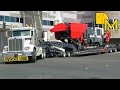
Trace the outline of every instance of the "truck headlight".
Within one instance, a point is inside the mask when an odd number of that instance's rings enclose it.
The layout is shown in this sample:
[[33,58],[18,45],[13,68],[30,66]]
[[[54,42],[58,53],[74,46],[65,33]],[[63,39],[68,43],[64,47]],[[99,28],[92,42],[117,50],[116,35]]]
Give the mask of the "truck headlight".
[[27,46],[26,48],[25,46],[25,50],[29,50],[31,48]]
[[6,47],[5,46],[4,51],[8,51],[8,47]]

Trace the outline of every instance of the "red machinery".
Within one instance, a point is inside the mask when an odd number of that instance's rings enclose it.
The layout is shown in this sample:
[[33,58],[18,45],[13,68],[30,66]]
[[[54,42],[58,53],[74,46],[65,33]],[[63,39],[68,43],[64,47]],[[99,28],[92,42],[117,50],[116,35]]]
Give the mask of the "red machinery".
[[[56,25],[55,24],[54,29],[53,27],[50,31],[55,33],[55,37],[58,41],[59,40],[63,41],[63,39],[75,40],[79,40],[81,44],[82,42],[83,44],[85,36],[87,31],[88,25],[83,23],[70,23],[68,24],[60,23]],[[110,42],[111,32],[109,30],[104,33],[105,37],[104,36],[105,41],[103,42],[108,43]]]
[[83,36],[87,29],[88,25],[87,24],[77,23],[63,24],[65,23],[60,23],[56,25],[55,25],[53,29],[50,30],[50,31],[55,33],[55,38],[58,40],[62,40],[63,42],[63,39],[67,39],[72,40],[70,39],[75,40],[77,39],[80,40],[81,44],[83,42],[84,36]]
[[[105,32],[104,31],[101,27],[101,30],[99,27],[98,29],[96,28],[92,30],[93,32],[92,31],[93,35],[92,34],[93,38],[92,43],[90,38],[92,37],[88,34],[90,34],[89,32],[88,25],[84,23],[77,23],[74,22],[70,23],[60,23],[54,26],[50,31],[55,33],[55,38],[58,40],[62,40],[60,41],[67,43],[67,44],[71,43],[69,44],[74,44],[75,48],[76,46],[77,52],[74,53],[103,53],[107,51],[105,48],[106,44],[108,45],[110,41],[111,34],[110,30],[109,30]],[[97,41],[93,40],[96,39],[101,39],[101,43],[103,44],[98,44]],[[109,51],[114,49],[113,47],[111,47],[107,49],[111,49]],[[100,32],[102,33],[98,33],[99,32]],[[98,34],[98,36],[96,35]]]

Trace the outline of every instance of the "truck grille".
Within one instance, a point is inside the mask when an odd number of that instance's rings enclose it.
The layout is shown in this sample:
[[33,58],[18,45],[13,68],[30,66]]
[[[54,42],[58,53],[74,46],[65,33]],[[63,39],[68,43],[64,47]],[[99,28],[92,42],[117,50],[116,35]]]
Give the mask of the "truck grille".
[[10,39],[9,42],[9,51],[22,51],[22,42],[23,44],[22,39]]

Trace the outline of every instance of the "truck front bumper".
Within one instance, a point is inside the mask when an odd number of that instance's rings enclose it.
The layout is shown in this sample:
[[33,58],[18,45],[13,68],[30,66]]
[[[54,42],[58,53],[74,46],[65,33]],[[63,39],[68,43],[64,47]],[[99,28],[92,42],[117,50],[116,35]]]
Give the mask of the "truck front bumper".
[[2,57],[4,61],[4,62],[8,62],[19,61],[28,61],[29,60],[28,56],[32,56],[32,52],[4,52],[3,54],[2,52]]

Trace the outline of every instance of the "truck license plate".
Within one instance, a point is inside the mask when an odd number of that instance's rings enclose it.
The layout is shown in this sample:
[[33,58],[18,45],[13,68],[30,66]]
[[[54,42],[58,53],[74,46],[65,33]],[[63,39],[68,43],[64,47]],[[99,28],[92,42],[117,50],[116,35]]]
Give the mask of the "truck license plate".
[[7,57],[9,56],[4,57],[4,61],[6,62],[17,61],[28,61],[28,56],[18,55],[20,56],[14,57]]

